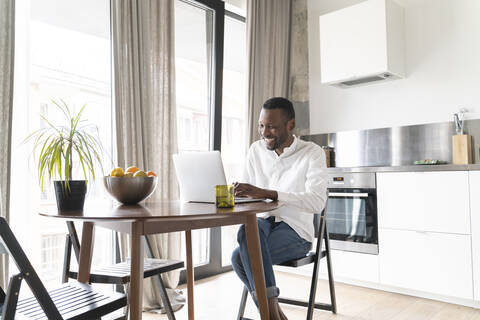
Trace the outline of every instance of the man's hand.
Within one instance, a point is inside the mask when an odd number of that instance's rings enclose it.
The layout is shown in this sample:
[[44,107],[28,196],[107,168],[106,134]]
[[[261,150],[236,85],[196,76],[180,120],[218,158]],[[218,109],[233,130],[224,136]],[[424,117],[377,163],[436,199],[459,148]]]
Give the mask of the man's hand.
[[270,190],[259,188],[250,184],[242,183],[235,182],[234,184],[235,196],[241,197],[245,197],[259,199],[268,199],[277,200],[278,196],[277,192],[273,190]]

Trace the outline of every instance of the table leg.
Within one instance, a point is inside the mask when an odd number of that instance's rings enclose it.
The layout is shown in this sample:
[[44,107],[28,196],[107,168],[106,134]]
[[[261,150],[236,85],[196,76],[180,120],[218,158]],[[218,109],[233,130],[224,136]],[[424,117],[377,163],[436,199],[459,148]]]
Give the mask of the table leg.
[[130,320],[138,320],[142,319],[143,297],[143,284],[144,262],[144,249],[142,233],[143,222],[133,222],[131,229],[131,269],[130,292],[129,298],[130,310]]
[[186,244],[186,250],[187,270],[186,268],[187,274],[187,284],[188,306],[188,320],[194,320],[194,276],[192,256],[191,230],[185,230]]
[[262,260],[260,242],[256,215],[248,215],[246,224],[245,224],[247,243],[252,271],[254,279],[255,286],[259,307],[261,318],[263,320],[268,320],[270,319],[267,299],[265,279]]
[[94,222],[83,222],[82,235],[80,250],[79,263],[79,270],[77,280],[82,283],[89,283],[90,274],[92,258],[93,249],[94,229]]

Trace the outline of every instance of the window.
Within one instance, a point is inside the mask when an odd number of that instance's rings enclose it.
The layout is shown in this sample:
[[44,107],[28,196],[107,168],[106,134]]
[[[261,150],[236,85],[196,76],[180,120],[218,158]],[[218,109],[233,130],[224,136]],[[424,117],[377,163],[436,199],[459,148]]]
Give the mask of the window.
[[[214,53],[212,45],[214,35],[213,22],[215,11],[194,1],[184,1],[176,0],[175,5],[175,54],[177,122],[178,134],[178,146],[179,152],[199,151],[207,151],[211,149],[211,129],[212,69],[212,61]],[[196,266],[209,264],[209,230],[201,229],[192,232],[192,247],[193,261]]]
[[[22,143],[26,136],[44,124],[40,120],[40,114],[55,119],[59,116],[51,103],[52,99],[62,99],[78,109],[86,103],[85,118],[98,126],[101,140],[106,150],[111,153],[112,146],[110,8],[109,0],[49,0],[41,1],[25,0],[16,2],[16,36],[11,195],[11,226],[37,271],[48,287],[60,283],[66,223],[38,216],[40,206],[54,204],[56,200],[50,183],[44,190],[40,189],[31,145]],[[246,147],[246,73],[245,24],[243,18],[233,14],[225,15],[224,4],[221,0],[175,0],[176,90],[179,151],[196,151],[222,149],[228,182],[232,182],[240,178]],[[194,262],[212,274],[222,270],[221,233],[218,229],[193,231]],[[96,232],[96,241],[93,264],[103,264],[112,262],[112,234],[99,228]],[[108,197],[100,181],[89,187],[88,201]],[[223,239],[225,256],[231,254],[234,230]],[[103,162],[106,169],[110,167],[111,160],[107,157]],[[223,95],[218,85],[223,77]],[[12,264],[12,274],[16,270]],[[219,108],[223,101],[223,110]]]
[[[246,27],[244,18],[230,12],[225,18],[224,64],[222,126],[222,145],[221,152],[228,183],[232,183],[236,181],[242,181],[244,162],[248,145],[247,124],[247,91],[246,87],[247,83]],[[238,246],[236,237],[239,226],[234,224],[234,226],[222,227],[222,248],[221,252],[222,258],[222,266],[226,266],[231,264],[230,259],[232,251]]]
[[[224,3],[219,0],[201,0],[195,1],[177,0],[175,6],[176,93],[179,152],[196,151],[221,150],[228,184],[241,178],[247,143],[246,125],[247,111],[246,86],[246,39],[245,20],[242,16],[224,11]],[[223,271],[223,265],[229,265],[231,253],[235,245],[237,226],[229,228],[222,228],[223,236],[219,227],[208,230],[197,230],[192,233],[193,259],[196,266],[196,274],[202,277]],[[218,80],[223,80],[222,92],[217,90]]]
[[[11,225],[13,230],[37,271],[47,286],[60,284],[66,229],[64,222],[38,216],[40,206],[56,203],[51,182],[46,184],[46,188],[42,191],[39,187],[36,166],[32,154],[32,145],[21,143],[28,134],[44,125],[40,119],[41,114],[54,121],[60,117],[50,100],[63,99],[77,110],[85,103],[84,118],[97,125],[102,143],[107,151],[111,151],[111,63],[110,40],[110,6],[108,0],[94,1],[53,0],[39,1],[26,0],[16,2],[16,27],[14,106],[13,123],[11,198]],[[94,255],[94,264],[112,262],[112,239],[111,232],[98,229],[96,233],[96,243]],[[88,196],[89,201],[105,196],[101,179],[89,187]],[[110,160],[107,156],[103,162],[108,170]],[[81,178],[77,170],[73,177]],[[12,265],[12,273],[16,268]]]

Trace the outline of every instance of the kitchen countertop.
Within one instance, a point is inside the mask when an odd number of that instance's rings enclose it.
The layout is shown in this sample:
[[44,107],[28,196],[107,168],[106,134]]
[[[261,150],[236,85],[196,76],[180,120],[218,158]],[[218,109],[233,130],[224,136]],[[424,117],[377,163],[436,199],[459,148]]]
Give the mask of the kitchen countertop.
[[457,165],[451,164],[445,164],[441,165],[414,165],[392,166],[381,166],[359,167],[339,167],[327,168],[327,173],[360,172],[418,172],[441,171],[469,171],[480,170],[480,164]]

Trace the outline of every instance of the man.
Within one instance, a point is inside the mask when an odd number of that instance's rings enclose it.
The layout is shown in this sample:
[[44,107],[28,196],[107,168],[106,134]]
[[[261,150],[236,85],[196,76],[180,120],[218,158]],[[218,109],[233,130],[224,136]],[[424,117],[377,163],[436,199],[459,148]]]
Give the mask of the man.
[[[263,218],[258,218],[258,224],[270,314],[271,319],[287,319],[278,305],[279,290],[276,286],[272,265],[305,256],[309,252],[314,238],[313,217],[312,213],[319,213],[323,210],[326,200],[326,163],[324,151],[318,146],[310,142],[302,141],[293,135],[295,124],[295,115],[292,103],[288,99],[276,97],[266,101],[260,113],[258,129],[262,139],[252,144],[247,155],[244,183],[235,183],[235,195],[283,201],[285,205],[277,210],[264,214]],[[251,294],[256,302],[254,283],[246,242],[245,227],[241,226],[237,238],[239,246],[232,254],[232,266]]]

